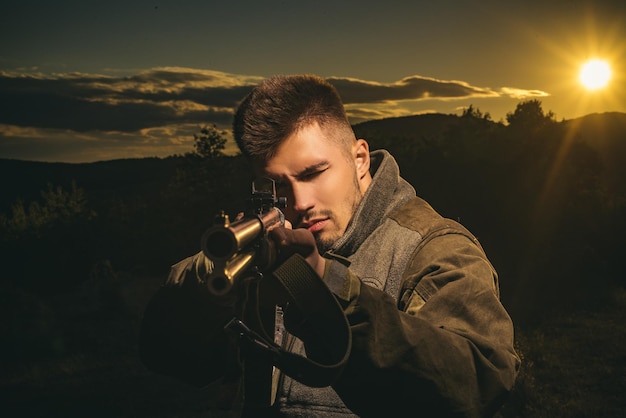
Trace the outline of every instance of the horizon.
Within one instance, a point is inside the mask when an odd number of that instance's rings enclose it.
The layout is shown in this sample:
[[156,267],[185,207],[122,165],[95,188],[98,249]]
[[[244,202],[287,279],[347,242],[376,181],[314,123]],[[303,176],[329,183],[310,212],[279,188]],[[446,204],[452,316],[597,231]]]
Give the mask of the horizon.
[[[25,159],[0,156],[0,161],[13,161],[29,163],[64,164],[91,164],[130,160],[153,159],[162,159],[184,157],[186,154],[193,153],[193,145],[190,149],[183,152],[165,155],[121,156],[115,158],[84,161],[57,161],[30,159]],[[435,112],[412,115],[400,116],[393,116],[380,119],[365,120],[356,124],[352,124],[353,127],[368,123],[373,123],[396,119],[435,115],[447,116],[460,118],[462,115],[440,113]],[[553,120],[558,124],[572,122],[585,119],[596,116],[617,115],[623,115],[626,122],[626,112],[620,112],[608,111],[606,112],[596,112],[569,119]],[[229,137],[226,147],[226,151],[223,155],[229,157],[237,156],[240,152],[233,140]],[[496,121],[490,118],[489,121],[495,124],[502,124],[508,127],[508,122],[501,120]],[[550,110],[544,109],[544,114]]]

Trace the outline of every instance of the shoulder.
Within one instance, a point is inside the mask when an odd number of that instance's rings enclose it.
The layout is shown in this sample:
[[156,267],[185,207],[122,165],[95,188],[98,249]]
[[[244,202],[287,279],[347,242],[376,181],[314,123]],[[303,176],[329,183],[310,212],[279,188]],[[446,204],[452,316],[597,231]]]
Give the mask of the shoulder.
[[418,233],[421,239],[417,249],[418,250],[434,238],[448,235],[457,236],[461,236],[469,240],[482,251],[482,248],[476,237],[466,228],[460,223],[448,218],[443,217],[427,202],[423,198],[416,197],[409,200],[395,210],[389,217],[396,222],[402,227],[407,228]]
[[389,217],[402,226],[417,231],[424,237],[434,230],[444,228],[464,228],[458,223],[442,216],[427,202],[421,198],[417,197],[409,200],[395,210]]

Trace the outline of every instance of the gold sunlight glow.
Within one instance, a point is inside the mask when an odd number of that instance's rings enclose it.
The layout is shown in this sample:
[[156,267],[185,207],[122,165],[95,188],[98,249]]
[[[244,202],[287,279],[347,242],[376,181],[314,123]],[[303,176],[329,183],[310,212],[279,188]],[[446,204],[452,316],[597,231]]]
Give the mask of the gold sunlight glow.
[[611,68],[608,62],[598,59],[591,59],[583,64],[580,70],[579,76],[579,80],[586,89],[591,91],[603,88],[607,86],[611,78],[612,73]]

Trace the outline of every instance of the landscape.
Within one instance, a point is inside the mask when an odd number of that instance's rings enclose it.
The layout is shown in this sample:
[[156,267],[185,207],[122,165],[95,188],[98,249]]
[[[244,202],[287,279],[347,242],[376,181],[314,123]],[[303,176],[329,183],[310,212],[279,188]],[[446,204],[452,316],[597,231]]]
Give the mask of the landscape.
[[[208,152],[198,147],[186,154],[160,158],[121,159],[88,163],[50,163],[5,159],[0,160],[0,255],[3,267],[0,284],[1,339],[0,398],[7,417],[227,417],[209,401],[212,388],[198,389],[149,371],[139,361],[136,342],[143,311],[150,297],[163,282],[172,264],[200,250],[200,237],[221,210],[234,215],[244,207],[252,179],[242,155],[223,155],[218,147]],[[371,149],[387,149],[397,158],[403,176],[440,214],[459,221],[477,236],[499,274],[502,301],[516,325],[516,346],[523,362],[517,384],[499,417],[620,417],[626,409],[626,200],[626,112],[597,113],[570,120],[559,120],[536,99],[519,103],[503,121],[494,121],[489,114],[471,106],[460,115],[436,113],[376,120],[353,125],[357,136],[368,140]]]

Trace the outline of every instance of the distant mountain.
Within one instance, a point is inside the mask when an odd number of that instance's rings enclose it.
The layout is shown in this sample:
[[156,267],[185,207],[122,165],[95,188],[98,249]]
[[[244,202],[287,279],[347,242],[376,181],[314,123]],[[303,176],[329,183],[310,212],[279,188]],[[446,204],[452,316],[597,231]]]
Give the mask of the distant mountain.
[[623,161],[626,157],[626,113],[612,112],[607,113],[591,114],[579,118],[562,122],[566,127],[568,134],[568,139],[582,141],[586,143],[597,152],[605,167],[613,175],[617,178],[624,178],[626,174],[626,166]]
[[593,145],[596,149],[600,150],[611,141],[623,141],[626,145],[626,113],[616,112],[608,112],[604,113],[597,113],[591,114],[578,118],[561,122],[573,133]]
[[[446,114],[423,114],[408,116],[380,119],[360,123],[353,126],[358,136],[366,139],[370,136],[379,137],[384,134],[390,137],[415,138],[423,137],[430,138],[439,137],[452,127],[457,127],[463,123],[463,118],[456,115]],[[570,134],[572,138],[585,141],[599,152],[615,146],[621,149],[626,149],[626,113],[614,112],[592,114],[569,120],[565,120],[558,123],[564,126]],[[486,125],[498,125],[497,122],[478,120]]]
[[425,137],[435,137],[441,135],[441,133],[451,126],[457,125],[460,119],[457,115],[441,114],[436,114],[425,114],[409,116],[389,118],[364,122],[358,124],[353,127],[358,136],[366,139],[371,136],[379,136],[382,134],[398,137],[413,137],[417,135]]

